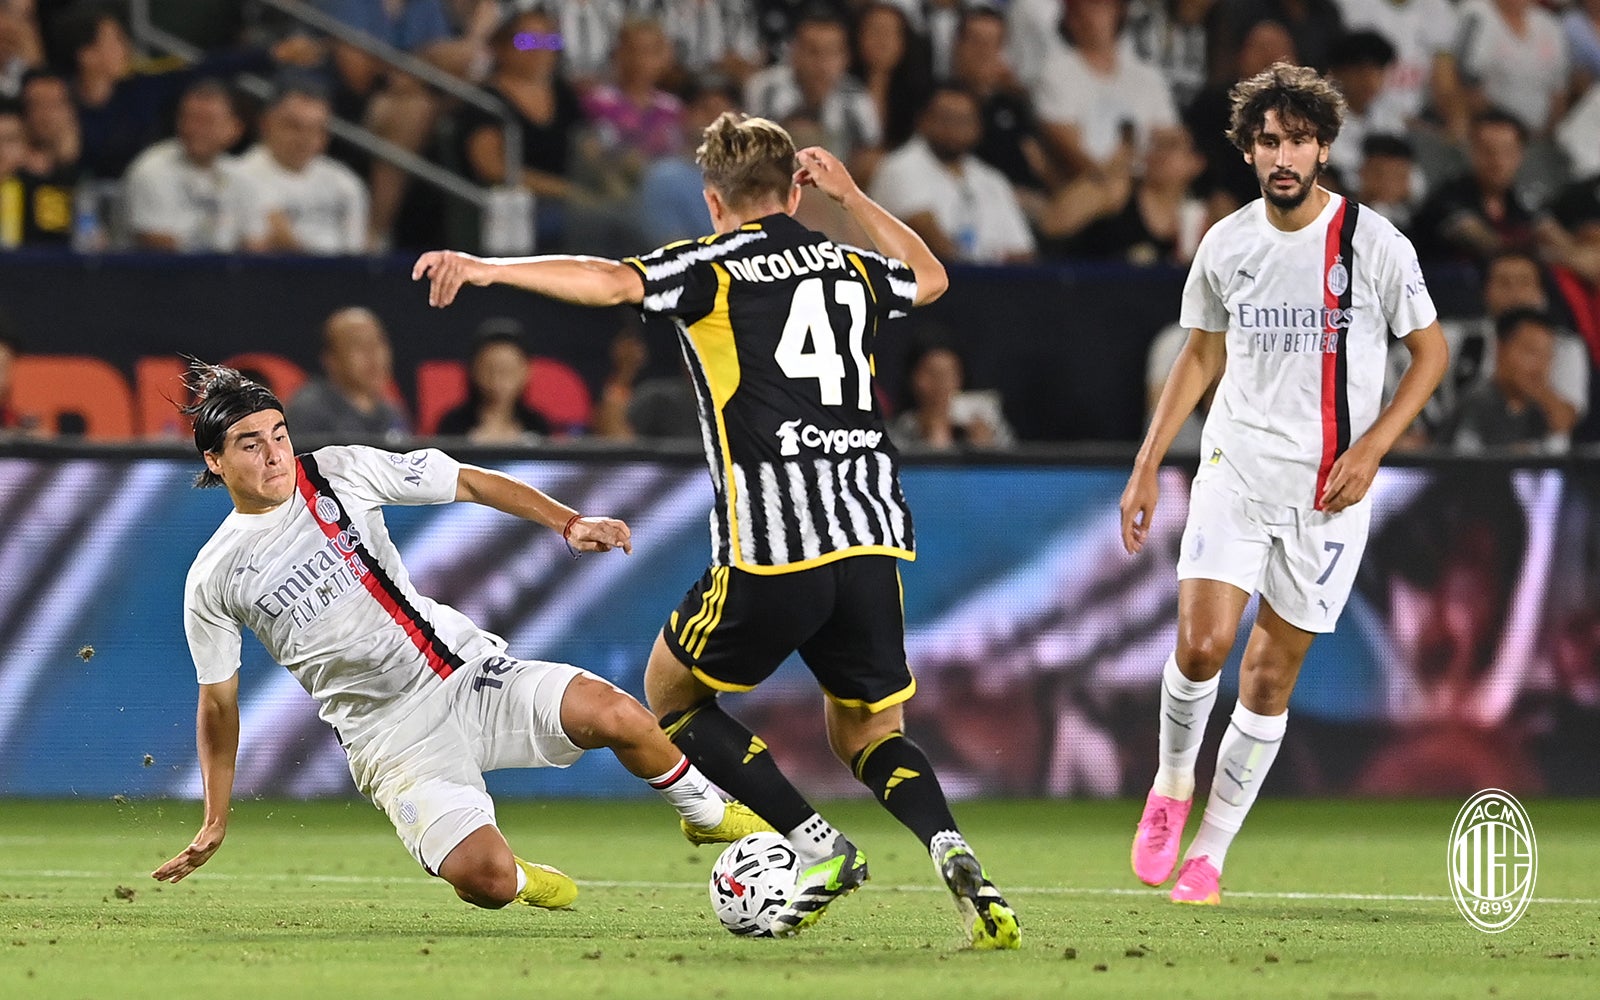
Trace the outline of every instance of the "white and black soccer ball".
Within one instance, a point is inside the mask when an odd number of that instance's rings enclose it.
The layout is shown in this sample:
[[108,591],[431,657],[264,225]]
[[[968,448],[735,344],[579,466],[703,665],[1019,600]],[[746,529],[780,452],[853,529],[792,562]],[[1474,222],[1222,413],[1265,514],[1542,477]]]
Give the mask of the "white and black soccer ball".
[[761,832],[746,836],[728,846],[714,864],[709,884],[709,894],[713,909],[724,927],[737,936],[770,937],[772,917],[785,903],[794,888],[798,874],[799,862],[796,853],[783,837],[773,832]]

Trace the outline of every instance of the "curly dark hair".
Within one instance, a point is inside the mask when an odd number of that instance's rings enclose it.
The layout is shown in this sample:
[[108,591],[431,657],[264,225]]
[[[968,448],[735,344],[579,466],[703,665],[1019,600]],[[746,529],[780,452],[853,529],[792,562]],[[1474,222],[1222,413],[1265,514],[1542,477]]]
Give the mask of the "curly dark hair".
[[[283,410],[282,404],[271,390],[234,369],[205,363],[191,357],[185,385],[194,398],[192,403],[178,406],[180,412],[193,419],[195,448],[202,455],[221,453],[228,428],[251,414],[265,410]],[[195,476],[194,485],[200,489],[224,486],[223,480],[207,468]]]
[[1230,90],[1231,118],[1227,137],[1241,151],[1250,153],[1264,124],[1267,111],[1276,111],[1280,122],[1287,128],[1298,131],[1302,128],[1315,135],[1319,143],[1327,145],[1332,143],[1340,131],[1346,111],[1346,102],[1336,86],[1309,67],[1279,62],[1256,75],[1241,81]]

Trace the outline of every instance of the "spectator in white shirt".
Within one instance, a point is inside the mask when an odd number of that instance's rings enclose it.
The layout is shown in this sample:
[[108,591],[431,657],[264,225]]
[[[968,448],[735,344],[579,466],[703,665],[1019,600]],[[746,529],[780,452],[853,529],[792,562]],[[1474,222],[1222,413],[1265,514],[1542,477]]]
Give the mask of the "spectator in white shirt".
[[244,245],[253,251],[329,255],[362,253],[367,247],[369,198],[359,178],[350,169],[326,156],[330,110],[326,97],[304,90],[289,89],[281,93],[261,116],[261,142],[240,158],[239,172],[245,183]]
[[1169,86],[1159,70],[1142,60],[1118,37],[1126,11],[1125,0],[1069,0],[1063,26],[1071,45],[1053,45],[1047,53],[1043,70],[1032,93],[1045,144],[1072,176],[1103,169],[1117,157],[1126,138],[1135,151],[1142,154],[1151,128],[1175,124],[1178,119]]
[[134,159],[125,178],[130,228],[137,246],[147,250],[192,252],[230,252],[238,248],[241,238],[243,192],[236,159],[227,152],[242,136],[242,126],[227,88],[216,80],[204,80],[187,90],[178,104],[176,136],[154,144]]
[[1391,66],[1382,97],[1383,111],[1412,125],[1430,106],[1456,142],[1466,142],[1471,118],[1464,99],[1455,53],[1458,37],[1458,14],[1451,0],[1338,0],[1347,30],[1371,29],[1380,33],[1394,45],[1398,57]]
[[1393,104],[1382,99],[1388,73],[1397,58],[1395,47],[1381,34],[1370,30],[1358,30],[1346,34],[1332,43],[1329,50],[1329,76],[1345,97],[1347,106],[1338,142],[1331,147],[1328,162],[1344,185],[1353,185],[1361,170],[1365,140],[1374,135],[1404,136],[1409,131],[1405,120],[1392,113]]
[[1546,137],[1567,111],[1570,68],[1566,39],[1559,20],[1530,0],[1470,0],[1462,6],[1457,58],[1471,109],[1476,112],[1494,105],[1518,117],[1535,139]]
[[864,152],[873,153],[881,143],[882,127],[874,102],[863,84],[847,73],[850,58],[849,33],[844,22],[828,14],[807,14],[796,26],[786,61],[751,75],[745,90],[745,111],[775,121],[798,115],[817,119],[828,135],[827,147],[845,160]]
[[991,263],[1030,260],[1035,254],[1035,242],[1006,176],[973,155],[983,131],[979,103],[974,94],[953,85],[937,86],[917,119],[917,134],[899,149],[883,158],[871,187],[872,197],[918,232],[936,254],[945,260]]

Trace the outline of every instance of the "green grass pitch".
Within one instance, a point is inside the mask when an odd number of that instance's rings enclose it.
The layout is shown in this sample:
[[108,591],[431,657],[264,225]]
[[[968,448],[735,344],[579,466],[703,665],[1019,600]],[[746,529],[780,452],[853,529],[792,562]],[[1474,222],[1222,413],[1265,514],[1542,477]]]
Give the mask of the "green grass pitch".
[[1514,929],[1491,937],[1468,927],[1448,898],[1444,853],[1455,802],[1370,803],[1267,800],[1258,805],[1230,860],[1221,909],[1178,907],[1134,881],[1127,863],[1137,803],[1003,802],[962,804],[957,812],[994,878],[1020,912],[1025,947],[1009,955],[963,952],[953,908],[912,838],[869,802],[839,803],[826,812],[867,850],[874,879],[797,941],[743,940],[723,932],[710,912],[704,882],[717,850],[687,846],[661,803],[504,802],[500,822],[520,855],[564,868],[583,886],[577,905],[562,912],[474,910],[415,867],[380,814],[362,802],[240,802],[223,849],[204,870],[178,886],[159,886],[147,873],[192,837],[199,806],[172,802],[0,802],[0,998],[452,998],[774,998],[1295,997],[1600,997],[1600,802],[1526,801],[1540,844],[1537,899]]

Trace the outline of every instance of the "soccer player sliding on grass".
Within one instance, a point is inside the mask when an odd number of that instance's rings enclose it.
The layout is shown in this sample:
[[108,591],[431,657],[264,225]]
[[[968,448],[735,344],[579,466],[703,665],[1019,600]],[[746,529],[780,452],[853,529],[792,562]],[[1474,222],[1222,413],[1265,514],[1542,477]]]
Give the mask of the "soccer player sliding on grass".
[[502,639],[416,591],[381,518],[383,506],[473,501],[552,528],[577,552],[631,551],[630,530],[620,519],[582,516],[528,485],[497,472],[466,465],[433,448],[400,455],[365,447],[327,447],[296,457],[279,400],[267,389],[231,369],[196,365],[192,373],[194,441],[207,466],[195,484],[225,487],[235,507],[193,562],[185,587],[185,627],[200,686],[196,731],[204,794],[204,824],[190,846],[152,873],[156,879],[177,883],[209,860],[222,844],[228,823],[239,736],[238,677],[242,629],[247,627],[317,702],[319,716],[336,731],[358,788],[389,816],[402,841],[426,871],[447,881],[464,901],[492,909],[514,902],[549,908],[568,906],[577,896],[576,884],[562,872],[516,858],[498,829],[481,772],[506,767],[568,767],[587,749],[606,747],[680,811],[685,834],[694,842],[730,841],[768,827],[738,803],[724,803],[636,700],[593,674],[569,665],[513,658]]
[[[897,559],[915,558],[912,522],[872,385],[872,347],[881,323],[940,296],[948,283],[943,267],[916,233],[865,196],[836,157],[817,147],[796,152],[789,134],[771,121],[728,113],[709,126],[697,155],[716,235],[683,241],[625,261],[572,257],[487,260],[444,250],[422,255],[413,276],[431,279],[430,303],[446,307],[464,284],[506,284],[574,303],[599,306],[626,303],[674,320],[693,384],[714,492],[711,566],[671,615],[650,656],[645,679],[647,698],[671,738],[707,775],[782,832],[803,860],[797,889],[773,920],[774,934],[788,936],[814,923],[832,901],[862,885],[869,871],[863,854],[814,810],[778,769],[764,743],[718,705],[718,692],[752,690],[797,650],[824,691],[829,746],[897,819],[916,834],[954,898],[974,948],[1016,948],[1021,939],[1015,914],[988,878],[957,826],[926,754],[903,733],[903,705],[916,691],[904,651],[904,624]],[[803,185],[814,185],[851,213],[883,254],[835,243],[794,220]]]
[[[1195,763],[1222,669],[1247,602],[1259,590],[1260,608],[1242,660],[1238,702],[1221,745],[1209,799],[1170,896],[1175,903],[1218,904],[1224,859],[1260,789],[1286,732],[1288,702],[1306,653],[1317,633],[1332,631],[1351,590],[1368,534],[1371,505],[1368,493],[1380,461],[1418,414],[1444,373],[1449,354],[1412,245],[1390,222],[1315,183],[1343,121],[1344,98],[1312,70],[1279,63],[1233,88],[1230,137],[1256,172],[1263,196],[1211,227],[1199,247],[1184,290],[1180,321],[1192,331],[1169,376],[1121,502],[1121,533],[1126,550],[1137,553],[1147,539],[1158,498],[1157,470],[1181,424],[1220,374],[1220,385],[1208,417],[1179,559],[1179,617],[1176,648],[1161,678],[1160,764],[1133,842],[1132,867],[1142,882],[1160,886],[1172,875],[1193,796]],[[1412,361],[1388,406],[1381,405],[1389,332],[1403,337]]]

